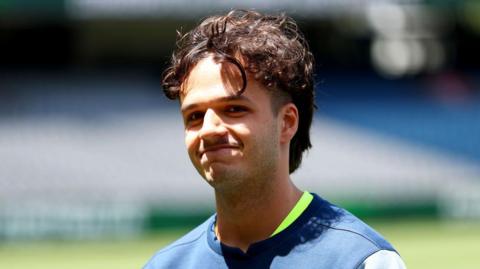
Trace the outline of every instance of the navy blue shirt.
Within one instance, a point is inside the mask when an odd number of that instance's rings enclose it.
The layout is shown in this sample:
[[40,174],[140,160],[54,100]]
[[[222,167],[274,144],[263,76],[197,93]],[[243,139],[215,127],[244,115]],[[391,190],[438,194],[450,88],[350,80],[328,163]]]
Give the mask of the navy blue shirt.
[[191,268],[284,268],[322,268],[326,269],[343,268],[359,268],[368,257],[381,250],[395,251],[391,245],[379,234],[363,222],[342,208],[333,205],[314,194],[314,198],[305,211],[287,228],[274,236],[250,245],[246,253],[239,249],[224,245],[216,237],[213,229],[216,215],[211,216],[208,220],[178,240],[156,253],[149,262],[145,265],[144,269],[153,269],[176,268],[186,269]]

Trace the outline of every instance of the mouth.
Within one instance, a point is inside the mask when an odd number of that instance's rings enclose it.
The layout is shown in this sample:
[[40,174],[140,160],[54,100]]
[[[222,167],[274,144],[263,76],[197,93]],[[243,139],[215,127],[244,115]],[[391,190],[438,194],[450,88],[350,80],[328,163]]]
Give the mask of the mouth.
[[212,152],[221,150],[226,149],[238,149],[239,147],[235,145],[226,144],[222,144],[220,145],[210,146],[207,148],[203,149],[199,151],[199,156],[203,156],[204,154],[208,152]]

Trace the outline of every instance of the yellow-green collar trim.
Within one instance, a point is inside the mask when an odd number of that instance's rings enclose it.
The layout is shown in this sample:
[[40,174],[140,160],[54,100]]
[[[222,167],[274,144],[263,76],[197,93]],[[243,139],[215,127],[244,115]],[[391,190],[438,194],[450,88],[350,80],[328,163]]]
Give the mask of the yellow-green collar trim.
[[271,237],[279,233],[285,229],[293,223],[305,210],[311,202],[313,199],[313,195],[308,192],[309,191],[304,191],[301,197],[294,207],[273,233],[270,237]]

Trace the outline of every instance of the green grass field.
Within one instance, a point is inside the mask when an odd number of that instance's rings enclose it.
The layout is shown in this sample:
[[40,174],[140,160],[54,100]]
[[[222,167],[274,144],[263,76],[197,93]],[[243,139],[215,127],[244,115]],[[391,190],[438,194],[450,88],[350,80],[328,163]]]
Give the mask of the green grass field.
[[[121,269],[141,268],[156,250],[178,237],[186,231],[182,229],[161,232],[140,238],[133,239],[96,241],[69,241],[8,243],[0,244],[0,268],[19,269],[33,268],[38,269],[106,269],[110,268]],[[422,268],[451,269],[469,269],[480,268],[480,222],[444,222],[429,220],[422,220],[380,221],[367,221],[390,240],[399,251],[410,269]]]

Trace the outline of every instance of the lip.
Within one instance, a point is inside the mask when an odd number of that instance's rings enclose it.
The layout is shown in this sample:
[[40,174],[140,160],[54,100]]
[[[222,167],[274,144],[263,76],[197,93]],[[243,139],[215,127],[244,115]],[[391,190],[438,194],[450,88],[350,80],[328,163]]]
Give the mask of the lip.
[[240,147],[233,145],[226,145],[225,144],[221,145],[211,146],[205,149],[199,151],[199,156],[201,156],[206,153],[209,152],[218,150],[223,149],[237,149]]

